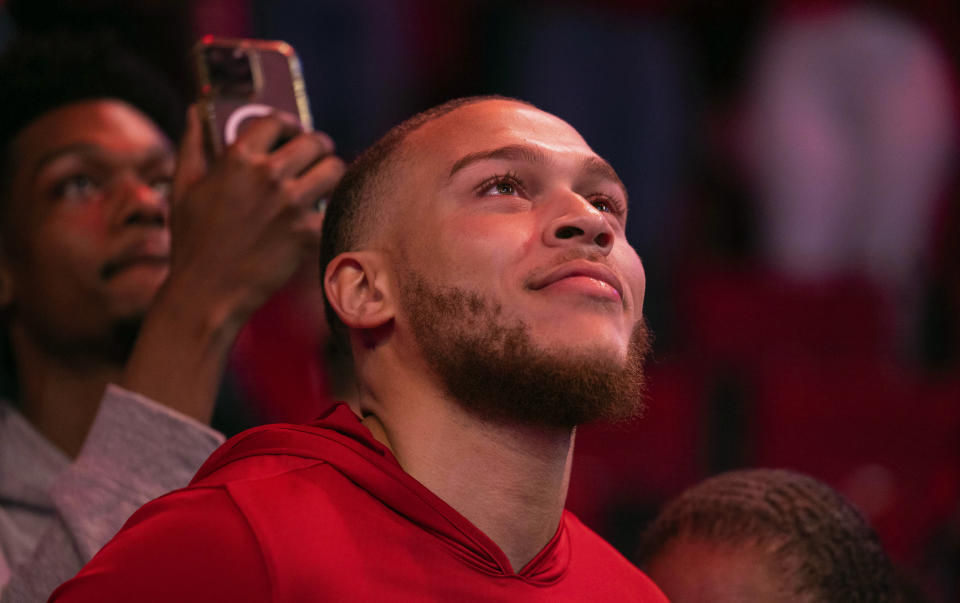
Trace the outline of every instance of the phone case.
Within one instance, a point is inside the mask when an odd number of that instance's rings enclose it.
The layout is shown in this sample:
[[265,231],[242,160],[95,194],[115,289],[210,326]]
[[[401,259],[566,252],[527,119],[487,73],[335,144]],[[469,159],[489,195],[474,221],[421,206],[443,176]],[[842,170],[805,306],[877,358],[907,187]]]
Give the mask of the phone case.
[[312,131],[313,127],[306,91],[299,60],[293,48],[284,41],[220,38],[206,35],[197,44],[194,50],[200,94],[199,104],[207,129],[206,136],[211,152],[218,154],[235,139],[244,121],[276,111],[282,111],[295,117],[304,131]]

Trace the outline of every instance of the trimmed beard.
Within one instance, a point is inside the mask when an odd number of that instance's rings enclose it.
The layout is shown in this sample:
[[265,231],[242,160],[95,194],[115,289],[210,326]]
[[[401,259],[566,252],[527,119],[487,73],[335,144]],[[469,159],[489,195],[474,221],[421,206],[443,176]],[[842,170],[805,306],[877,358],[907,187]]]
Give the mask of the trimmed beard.
[[500,423],[557,428],[570,428],[595,420],[620,421],[640,415],[644,408],[645,380],[642,366],[650,351],[650,339],[644,319],[637,322],[632,333],[627,358],[622,362],[594,354],[589,350],[554,352],[536,346],[530,337],[528,325],[519,319],[510,321],[503,316],[501,307],[478,293],[454,287],[442,288],[431,284],[417,272],[406,269],[401,275],[400,300],[422,353],[449,395],[466,409],[484,419]]

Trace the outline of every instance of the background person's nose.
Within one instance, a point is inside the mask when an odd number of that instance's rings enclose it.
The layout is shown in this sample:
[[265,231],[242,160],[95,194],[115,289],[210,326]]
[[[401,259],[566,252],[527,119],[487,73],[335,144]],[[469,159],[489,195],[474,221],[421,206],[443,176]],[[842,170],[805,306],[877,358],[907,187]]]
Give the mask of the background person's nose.
[[123,178],[115,185],[117,189],[114,194],[117,195],[118,211],[117,209],[118,221],[121,225],[142,225],[163,226],[168,223],[169,215],[169,201],[167,195],[139,177],[132,176]]

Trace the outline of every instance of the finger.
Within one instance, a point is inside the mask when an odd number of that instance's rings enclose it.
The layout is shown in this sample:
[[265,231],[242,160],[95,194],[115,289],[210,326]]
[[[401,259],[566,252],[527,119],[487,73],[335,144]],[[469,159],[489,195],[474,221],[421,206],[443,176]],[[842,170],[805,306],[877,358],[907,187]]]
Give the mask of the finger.
[[304,244],[304,254],[318,261],[319,257],[319,250],[318,245],[322,231],[324,215],[316,212],[305,212],[300,219],[301,226],[304,231],[309,233],[310,235]]
[[301,134],[285,144],[271,154],[270,161],[277,164],[279,174],[284,178],[297,176],[325,156],[333,152],[335,145],[329,136],[321,132],[314,132]]
[[[306,266],[314,267],[319,265],[319,250],[322,232],[323,219],[323,215],[316,212],[306,211],[299,217],[297,230],[301,233],[300,254],[300,264],[296,273],[302,273]],[[315,278],[319,278],[316,273],[318,269],[314,269]],[[319,282],[311,279],[313,283]]]
[[267,152],[279,142],[284,139],[292,138],[300,132],[299,126],[288,119],[275,115],[251,118],[242,125],[236,140],[231,146],[235,147],[244,153],[254,154]]
[[311,167],[298,178],[293,185],[294,195],[301,205],[313,206],[319,199],[329,197],[342,177],[346,169],[346,165],[338,156],[328,156]]
[[188,107],[186,128],[181,141],[177,162],[177,166],[172,187],[172,197],[174,203],[183,198],[186,191],[196,182],[206,174],[207,169],[206,158],[203,143],[203,133],[198,108],[195,104]]

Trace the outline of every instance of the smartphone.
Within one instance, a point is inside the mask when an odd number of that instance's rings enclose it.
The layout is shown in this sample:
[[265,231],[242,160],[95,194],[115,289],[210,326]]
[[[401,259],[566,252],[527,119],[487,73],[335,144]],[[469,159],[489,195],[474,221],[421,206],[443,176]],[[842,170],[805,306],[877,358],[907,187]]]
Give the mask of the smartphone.
[[203,37],[194,48],[199,95],[199,107],[205,126],[208,152],[214,155],[218,154],[235,140],[247,119],[281,111],[296,120],[303,131],[312,131],[313,127],[306,91],[299,60],[293,48],[284,41],[221,38],[209,35]]

